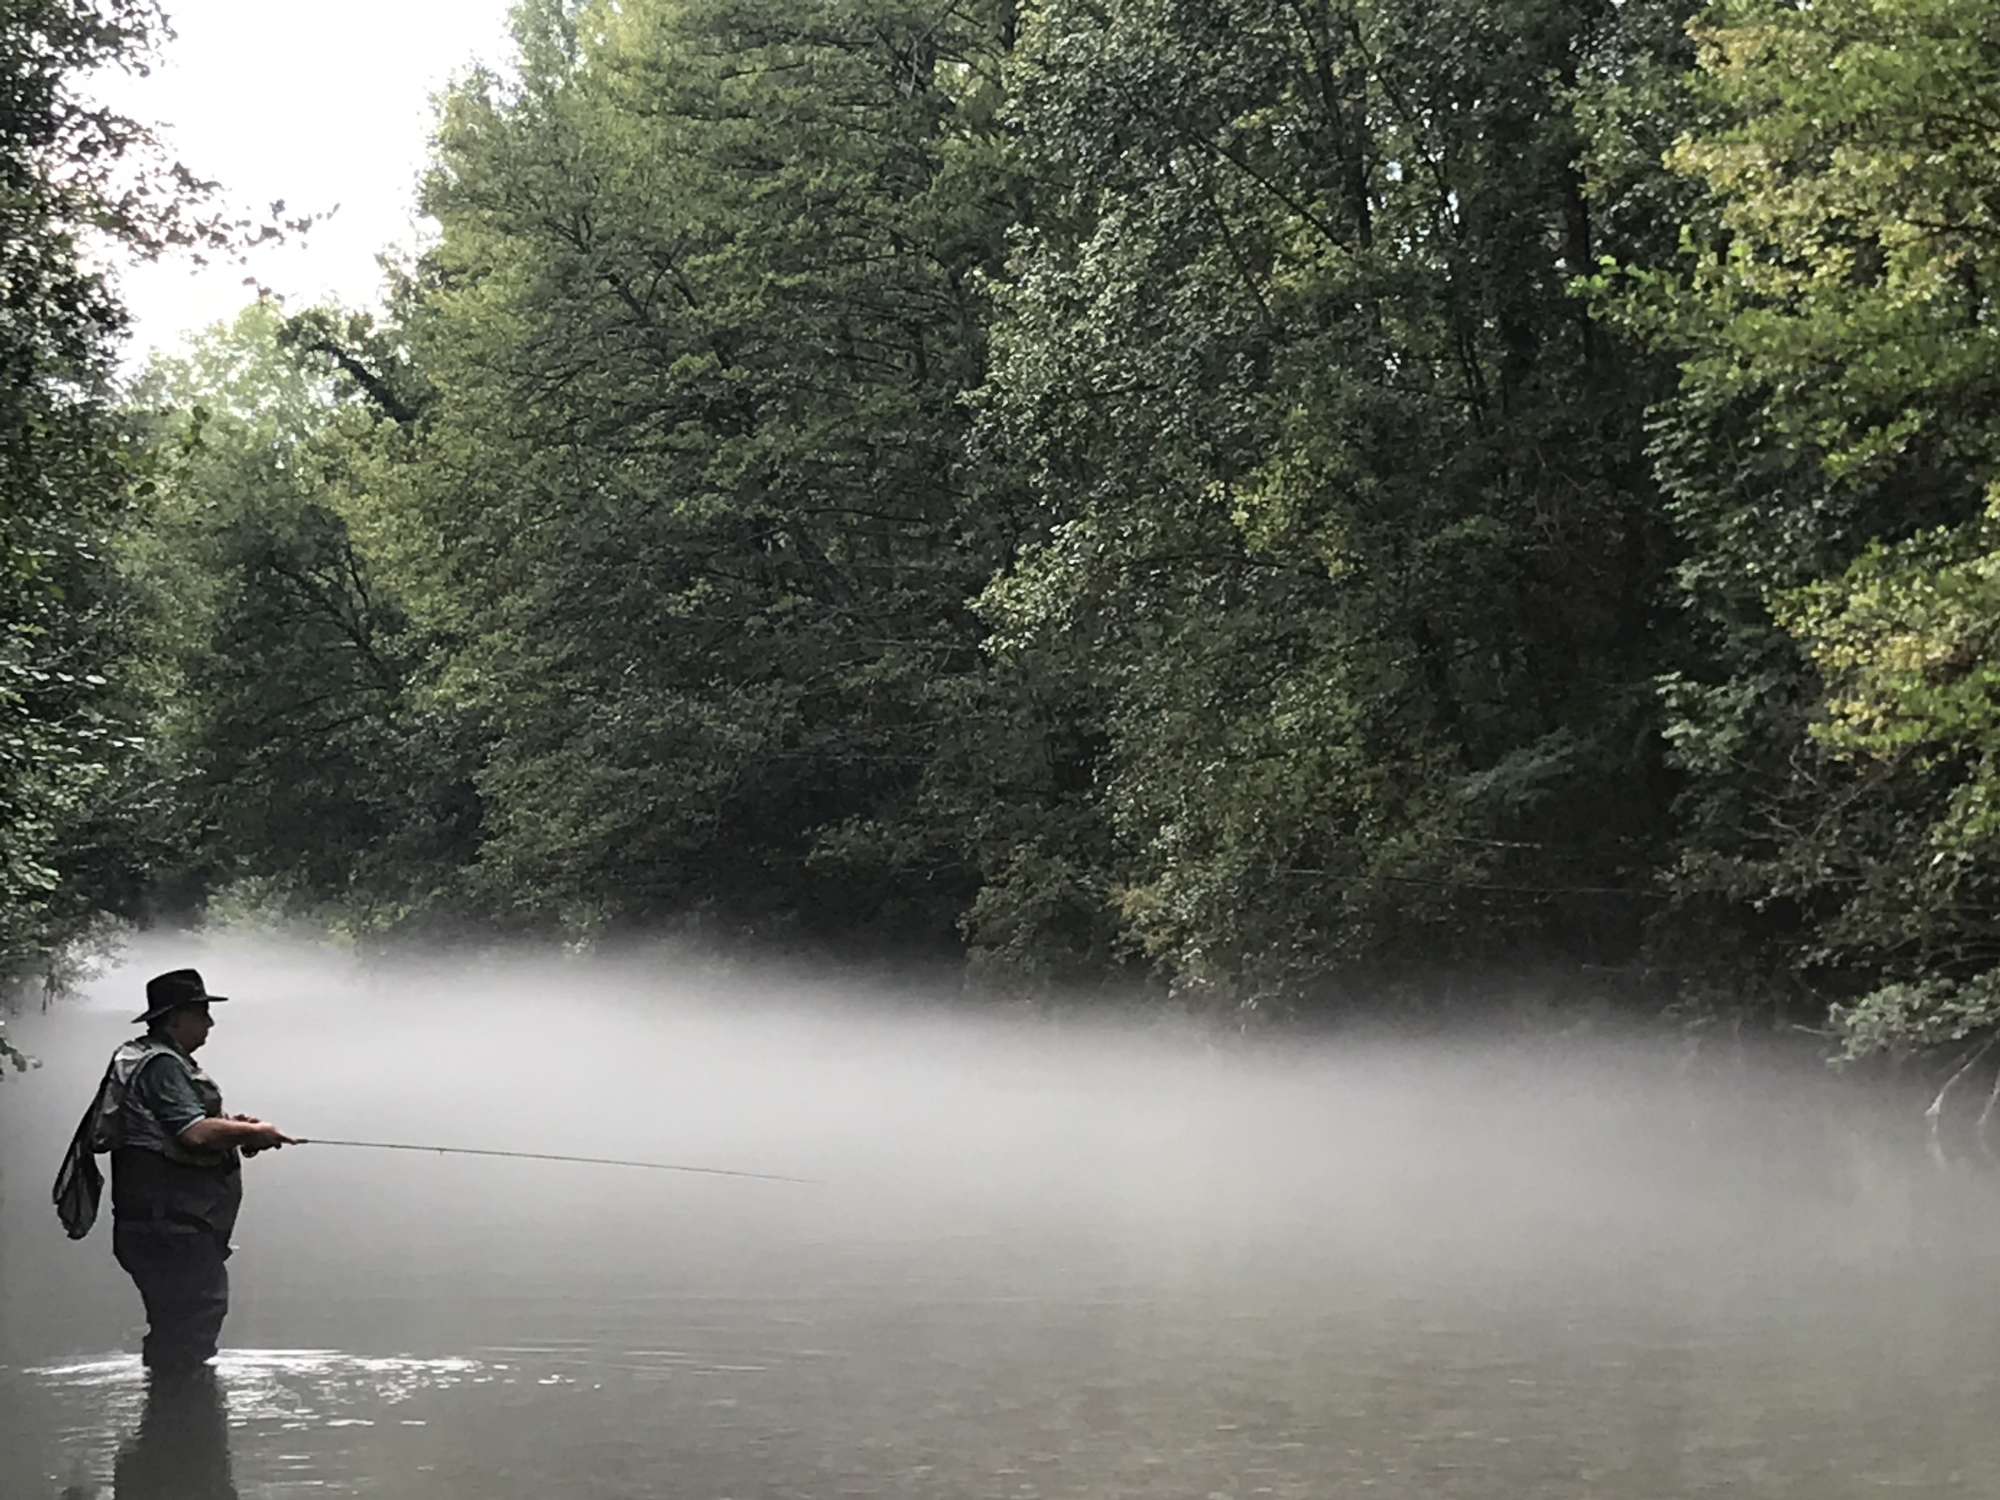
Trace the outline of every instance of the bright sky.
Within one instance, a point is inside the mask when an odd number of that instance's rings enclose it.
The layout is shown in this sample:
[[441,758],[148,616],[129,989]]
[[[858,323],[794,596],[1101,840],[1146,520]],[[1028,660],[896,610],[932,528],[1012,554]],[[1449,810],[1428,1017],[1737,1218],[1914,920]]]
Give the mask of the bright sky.
[[127,113],[160,127],[172,152],[199,175],[219,181],[228,206],[262,216],[271,200],[284,199],[288,215],[340,208],[299,245],[261,248],[245,265],[219,263],[197,270],[184,258],[128,268],[120,279],[133,319],[136,358],[232,315],[255,294],[243,281],[251,274],[299,308],[331,295],[351,304],[373,301],[379,288],[378,251],[420,239],[413,194],[428,151],[432,96],[475,59],[497,64],[506,60],[508,0],[168,0],[177,36],[150,78],[108,80],[99,92]]

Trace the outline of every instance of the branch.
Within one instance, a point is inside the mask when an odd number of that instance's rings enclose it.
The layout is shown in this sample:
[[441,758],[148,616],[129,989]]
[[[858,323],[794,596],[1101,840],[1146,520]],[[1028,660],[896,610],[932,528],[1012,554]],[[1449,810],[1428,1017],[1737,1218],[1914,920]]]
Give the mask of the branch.
[[386,415],[401,425],[412,425],[420,414],[418,408],[397,394],[385,379],[367,366],[354,354],[324,334],[304,342],[301,346],[310,351],[323,353],[352,378]]
[[[1940,1168],[1948,1165],[1941,1138],[1941,1122],[1943,1109],[1949,1094],[1971,1068],[1984,1058],[2000,1040],[2000,1033],[1996,1033],[1975,1049],[1953,1072],[1940,1089],[1925,1113],[1929,1126],[1929,1151]],[[1996,1087],[2000,1087],[2000,1080],[1996,1080]]]

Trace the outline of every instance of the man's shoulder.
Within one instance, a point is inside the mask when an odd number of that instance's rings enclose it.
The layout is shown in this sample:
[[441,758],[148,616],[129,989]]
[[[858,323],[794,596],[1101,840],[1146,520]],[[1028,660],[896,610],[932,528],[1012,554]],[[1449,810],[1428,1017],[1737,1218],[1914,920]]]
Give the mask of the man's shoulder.
[[138,1070],[149,1070],[164,1058],[186,1070],[192,1062],[176,1047],[171,1043],[148,1037],[141,1037],[125,1044],[124,1051],[136,1057]]
[[193,1081],[193,1069],[190,1061],[172,1047],[161,1046],[138,1060],[131,1079],[131,1089],[149,1094],[159,1089],[184,1087]]

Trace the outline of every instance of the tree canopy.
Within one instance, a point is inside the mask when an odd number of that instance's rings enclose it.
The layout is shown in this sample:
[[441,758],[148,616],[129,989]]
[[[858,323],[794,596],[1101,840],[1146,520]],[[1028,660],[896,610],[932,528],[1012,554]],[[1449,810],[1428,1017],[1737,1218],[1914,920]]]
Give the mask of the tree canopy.
[[961,959],[981,984],[1042,995],[1113,983],[1238,1016],[1596,998],[1679,1018],[1759,1014],[1836,1032],[1854,1053],[1983,1041],[2000,1023],[1994,644],[2000,605],[1994,319],[2000,32],[1975,0],[1046,0],[524,1],[510,67],[466,76],[442,101],[423,201],[439,232],[374,310],[258,308],[114,394],[115,301],[76,264],[72,232],[110,199],[64,159],[66,78],[141,44],[149,11],[47,4],[22,12],[74,21],[66,51],[8,36],[41,133],[10,137],[10,206],[43,247],[9,234],[9,388],[0,759],[11,963],[52,938],[57,912],[312,909],[361,934],[440,924],[586,938],[679,924],[731,941]]
[[145,173],[134,183],[123,173],[142,141],[135,127],[94,105],[78,91],[83,73],[140,61],[162,18],[144,0],[26,0],[0,10],[0,831],[0,977],[27,971],[88,912],[98,885],[92,824],[129,729],[116,712],[115,676],[123,656],[116,591],[103,546],[130,501],[134,462],[110,383],[123,314],[103,277],[86,262],[84,236],[102,230],[143,245],[159,233],[162,185]]

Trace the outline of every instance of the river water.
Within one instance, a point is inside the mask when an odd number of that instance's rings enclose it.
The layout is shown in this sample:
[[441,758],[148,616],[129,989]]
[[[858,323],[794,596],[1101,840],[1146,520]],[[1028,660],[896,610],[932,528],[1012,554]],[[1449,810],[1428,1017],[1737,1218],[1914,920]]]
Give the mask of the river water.
[[[454,1500],[542,1497],[1193,1497],[1800,1497],[2000,1495],[2000,1222],[1976,1183],[1943,1182],[1809,1073],[1681,1066],[1671,1050],[1604,1043],[1219,1045],[1170,1028],[973,1016],[808,978],[554,960],[361,967],[325,949],[220,941],[146,949],[56,1012],[11,1027],[46,1066],[0,1085],[0,1496],[367,1496]],[[225,1351],[211,1388],[151,1395],[137,1363],[138,1299],[110,1259],[108,1224],[73,1246],[46,1201],[54,1166],[147,972],[193,960],[231,1000],[203,1057],[229,1102],[303,1134],[669,1160],[813,1176],[814,1185],[305,1145],[250,1163]]]

